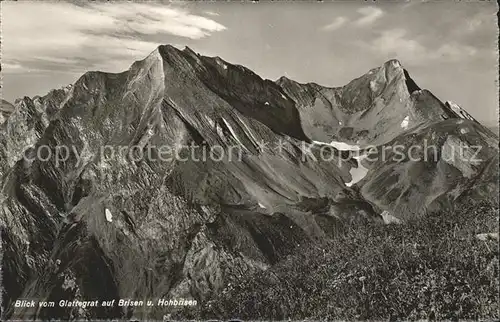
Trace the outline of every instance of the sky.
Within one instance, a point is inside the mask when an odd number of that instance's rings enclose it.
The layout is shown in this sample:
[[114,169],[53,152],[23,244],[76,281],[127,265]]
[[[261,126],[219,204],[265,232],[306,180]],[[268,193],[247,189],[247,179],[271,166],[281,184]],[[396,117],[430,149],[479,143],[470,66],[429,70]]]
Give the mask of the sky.
[[347,1],[327,2],[135,2],[19,2],[1,2],[2,54],[3,98],[10,101],[23,96],[43,95],[51,89],[73,83],[85,72],[91,70],[118,72],[126,70],[135,61],[144,58],[160,44],[171,44],[180,48],[187,46],[204,55],[219,56],[229,62],[246,66],[264,78],[275,80],[284,75],[300,82],[314,82],[326,86],[340,86],[393,58],[399,59],[419,86],[430,90],[443,101],[450,100],[460,105],[486,126],[498,125],[498,34],[496,18],[497,6],[495,1],[467,2],[440,1],[384,2]]

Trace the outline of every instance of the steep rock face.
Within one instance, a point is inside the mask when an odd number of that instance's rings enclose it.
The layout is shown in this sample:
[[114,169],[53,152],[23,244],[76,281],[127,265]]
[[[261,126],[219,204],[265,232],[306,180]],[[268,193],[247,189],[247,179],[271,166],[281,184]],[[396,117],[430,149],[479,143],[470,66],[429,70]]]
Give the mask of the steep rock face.
[[457,116],[458,117],[465,119],[478,122],[470,115],[470,114],[458,105],[451,101],[446,101],[445,103],[446,107],[447,107],[453,111]]
[[2,161],[0,164],[0,177],[3,177],[8,169],[13,167],[14,163],[23,157],[24,153],[29,156],[29,148],[33,147],[40,138],[54,115],[59,109],[71,87],[67,87],[62,89],[51,90],[48,94],[42,97],[37,96],[32,99],[28,97],[16,100],[15,105],[2,107],[2,112],[7,111],[4,122],[0,122],[0,157]]
[[45,111],[49,120],[51,120],[59,110],[64,101],[71,90],[73,85],[71,84],[59,89],[51,90],[49,93],[42,97],[36,95],[33,99],[34,104],[39,105],[41,109]]
[[[81,299],[116,300],[120,298],[149,299],[179,297],[206,300],[224,285],[252,272],[266,269],[294,251],[296,247],[339,233],[337,228],[372,221],[383,223],[383,216],[399,211],[407,215],[415,214],[419,201],[429,207],[464,192],[473,184],[481,186],[476,192],[485,196],[494,192],[490,174],[493,169],[492,148],[485,149],[480,156],[490,161],[478,164],[441,160],[432,166],[433,184],[419,178],[428,168],[408,162],[378,163],[359,158],[348,159],[340,143],[376,144],[400,141],[406,148],[429,137],[438,143],[442,156],[454,155],[452,147],[464,141],[490,147],[495,139],[484,134],[480,125],[458,126],[454,120],[440,121],[457,116],[429,92],[419,88],[397,61],[390,61],[341,88],[328,88],[315,84],[300,84],[283,77],[276,83],[261,78],[245,67],[230,64],[217,57],[204,57],[187,48],[181,51],[170,46],[161,46],[143,60],[134,62],[129,70],[116,74],[89,71],[70,87],[52,91],[47,96],[21,99],[0,133],[1,168],[0,219],[4,258],[3,280],[6,316],[16,319],[48,318],[77,319],[119,318],[160,319],[166,313],[165,308],[144,309],[120,307],[14,309],[12,302],[18,298],[35,298],[51,301]],[[353,184],[355,170],[368,169],[365,179]],[[382,181],[393,176],[399,176],[392,184]],[[336,139],[338,144],[323,144],[312,141],[329,142]],[[35,158],[43,146],[44,153]]]

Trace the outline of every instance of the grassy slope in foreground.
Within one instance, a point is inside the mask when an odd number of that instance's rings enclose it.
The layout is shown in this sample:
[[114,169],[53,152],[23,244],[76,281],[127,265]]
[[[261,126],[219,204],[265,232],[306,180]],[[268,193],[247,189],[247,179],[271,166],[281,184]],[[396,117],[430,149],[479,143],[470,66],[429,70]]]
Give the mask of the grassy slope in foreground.
[[252,276],[248,276],[239,282],[227,285],[220,295],[204,305],[197,311],[183,311],[182,317],[212,318],[273,319],[281,320],[316,319],[405,319],[489,319],[498,318],[499,302],[498,292],[499,280],[498,260],[499,250],[497,241],[482,241],[476,238],[477,233],[498,232],[498,206],[483,202],[476,202],[456,210],[430,214],[423,218],[395,226],[374,225],[351,228],[333,240],[318,246],[308,246],[269,270]]

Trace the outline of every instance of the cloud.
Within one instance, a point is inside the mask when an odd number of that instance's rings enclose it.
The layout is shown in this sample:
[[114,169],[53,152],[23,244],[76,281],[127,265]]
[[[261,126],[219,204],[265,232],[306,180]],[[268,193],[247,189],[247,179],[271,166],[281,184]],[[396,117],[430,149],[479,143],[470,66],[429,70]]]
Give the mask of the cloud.
[[375,7],[363,7],[357,10],[357,12],[363,16],[357,20],[356,20],[355,24],[359,26],[364,26],[369,25],[373,23],[384,15],[384,11],[382,9]]
[[397,28],[388,30],[382,32],[380,36],[372,41],[371,48],[376,51],[383,53],[395,54],[400,53],[406,56],[418,56],[422,55],[426,53],[425,47],[421,45],[417,40],[406,38],[407,31],[403,29]]
[[433,61],[452,62],[456,62],[468,58],[475,55],[477,51],[474,47],[459,43],[455,41],[441,44],[436,47],[429,48],[423,45],[419,40],[410,38],[406,29],[396,28],[383,31],[379,36],[367,44],[363,43],[358,44],[387,59],[392,58],[399,58],[403,63],[407,62],[415,65],[424,64],[428,64]]
[[1,66],[2,71],[6,71],[4,70],[6,69],[12,72],[19,72],[24,70],[23,66],[18,63],[14,62],[8,63],[3,62],[2,61]]
[[193,14],[182,7],[152,3],[129,3],[118,4],[99,2],[80,5],[64,2],[12,2],[2,4],[2,59],[4,72],[18,72],[23,69],[28,70],[54,70],[80,72],[92,69],[119,71],[127,68],[132,61],[143,58],[160,44],[152,39],[172,39],[177,42],[181,38],[192,40],[200,39],[226,29],[223,25],[209,18]]
[[457,61],[476,55],[477,51],[474,47],[454,42],[443,44],[432,54],[431,53],[431,58],[438,59],[445,59],[451,61]]
[[[365,26],[369,25],[373,23],[377,20],[384,15],[384,12],[380,9],[376,7],[362,7],[356,11],[363,16],[352,23],[358,26]],[[347,24],[350,21],[346,17],[341,16],[334,18],[333,22],[322,27],[321,30],[327,31],[331,31],[336,30]]]
[[331,23],[322,27],[321,29],[327,31],[332,31],[337,29],[343,26],[348,20],[347,18],[341,16],[339,17],[338,17]]

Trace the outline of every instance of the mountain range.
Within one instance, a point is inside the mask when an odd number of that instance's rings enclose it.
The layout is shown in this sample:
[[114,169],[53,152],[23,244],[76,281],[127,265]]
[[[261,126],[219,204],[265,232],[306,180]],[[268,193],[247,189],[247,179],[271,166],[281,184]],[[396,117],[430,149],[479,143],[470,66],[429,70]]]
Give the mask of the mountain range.
[[[183,298],[202,302],[212,297],[232,278],[266,270],[295,252],[298,247],[337,235],[340,227],[355,227],[366,223],[399,224],[434,210],[448,208],[464,198],[498,199],[498,136],[471,117],[466,110],[449,101],[443,102],[426,89],[421,89],[398,60],[389,61],[341,87],[327,87],[312,83],[303,84],[282,76],[276,82],[261,78],[249,69],[214,57],[201,56],[190,49],[163,45],[122,73],[87,72],[72,84],[41,97],[24,97],[11,104],[2,100],[0,126],[0,217],[3,259],[2,276],[4,317],[16,319],[52,319],[162,318],[165,308],[103,307],[14,307],[17,299],[37,298],[42,301]],[[100,152],[123,148],[130,153],[111,158]],[[226,158],[203,158],[204,151],[216,148]],[[165,160],[159,158],[165,147],[176,157]],[[227,159],[236,146],[241,153],[237,159]],[[66,147],[64,161],[56,157]],[[133,158],[148,151],[149,158]]]

